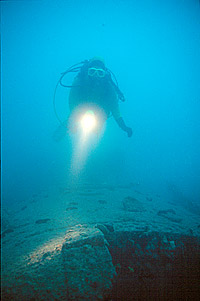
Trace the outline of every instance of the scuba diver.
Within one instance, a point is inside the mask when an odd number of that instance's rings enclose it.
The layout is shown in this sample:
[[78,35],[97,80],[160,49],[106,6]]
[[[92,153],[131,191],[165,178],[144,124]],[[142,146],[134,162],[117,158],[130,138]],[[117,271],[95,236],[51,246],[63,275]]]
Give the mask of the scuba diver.
[[[95,57],[91,59],[72,66],[67,71],[63,73],[58,83],[65,87],[70,87],[69,100],[69,104],[70,114],[67,120],[63,124],[70,132],[74,133],[77,132],[79,122],[85,123],[84,126],[89,128],[90,126],[95,128],[95,131],[99,132],[108,118],[112,115],[120,128],[127,133],[128,137],[132,137],[132,129],[126,125],[120,113],[118,100],[125,101],[124,97],[118,86],[117,80],[112,72],[105,65],[104,60],[98,57]],[[67,86],[63,84],[62,79],[69,72],[78,72],[78,73],[73,82],[72,86]],[[114,77],[115,81],[111,78]],[[55,102],[54,104],[54,110],[55,108]],[[81,66],[76,66],[81,64]],[[55,112],[57,116],[56,110]]]

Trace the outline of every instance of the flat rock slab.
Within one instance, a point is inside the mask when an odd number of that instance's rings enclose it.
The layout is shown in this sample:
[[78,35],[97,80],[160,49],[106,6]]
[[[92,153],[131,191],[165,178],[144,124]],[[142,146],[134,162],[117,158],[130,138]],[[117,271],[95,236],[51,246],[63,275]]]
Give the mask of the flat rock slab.
[[91,227],[80,225],[69,230],[62,241],[58,240],[50,242],[42,246],[30,254],[24,261],[24,267],[19,270],[15,277],[16,282],[9,285],[9,280],[4,277],[4,281],[7,280],[7,287],[4,286],[3,297],[17,300],[28,300],[32,299],[41,300],[103,300],[108,296],[112,288],[112,283],[113,279],[116,274],[115,269],[112,262],[112,258],[108,249],[108,244],[100,230],[95,227]]
[[134,212],[143,212],[145,211],[144,207],[141,202],[137,199],[133,197],[127,196],[129,197],[125,197],[122,203],[123,205],[123,207],[125,211]]

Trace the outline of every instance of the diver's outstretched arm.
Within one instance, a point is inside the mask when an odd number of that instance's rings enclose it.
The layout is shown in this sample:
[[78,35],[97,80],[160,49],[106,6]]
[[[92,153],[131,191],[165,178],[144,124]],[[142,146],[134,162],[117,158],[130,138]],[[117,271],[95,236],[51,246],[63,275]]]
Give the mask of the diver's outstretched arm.
[[120,118],[115,119],[120,128],[124,131],[127,132],[128,137],[131,137],[132,135],[132,129],[131,128],[126,126],[124,121],[122,117],[118,117]]

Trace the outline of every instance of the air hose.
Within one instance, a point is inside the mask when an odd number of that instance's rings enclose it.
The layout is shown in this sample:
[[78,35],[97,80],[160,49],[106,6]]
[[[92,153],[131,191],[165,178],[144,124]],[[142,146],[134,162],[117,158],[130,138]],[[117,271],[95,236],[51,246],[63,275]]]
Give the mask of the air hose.
[[62,81],[65,75],[71,72],[76,72],[80,71],[80,70],[82,66],[86,61],[83,61],[79,63],[73,65],[65,71],[61,73],[61,77],[59,79],[57,83],[54,91],[53,102],[54,113],[55,113],[57,119],[62,126],[64,126],[64,122],[62,122],[57,112],[56,107],[56,95],[57,89],[59,84],[64,87],[68,88],[75,87],[71,85],[66,85],[62,83]]

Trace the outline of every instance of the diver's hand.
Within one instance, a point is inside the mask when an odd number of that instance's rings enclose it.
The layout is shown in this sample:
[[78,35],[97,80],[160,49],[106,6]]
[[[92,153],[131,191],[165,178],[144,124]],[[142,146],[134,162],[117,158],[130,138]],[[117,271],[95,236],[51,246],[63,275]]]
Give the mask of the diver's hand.
[[128,137],[131,137],[132,135],[132,129],[126,126],[126,125],[122,117],[121,117],[117,119],[116,120],[116,121],[119,126],[123,131],[127,132]]
[[131,137],[133,133],[132,129],[128,127],[127,128],[126,130],[128,137]]

